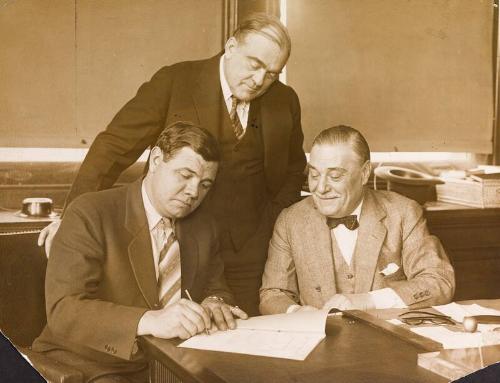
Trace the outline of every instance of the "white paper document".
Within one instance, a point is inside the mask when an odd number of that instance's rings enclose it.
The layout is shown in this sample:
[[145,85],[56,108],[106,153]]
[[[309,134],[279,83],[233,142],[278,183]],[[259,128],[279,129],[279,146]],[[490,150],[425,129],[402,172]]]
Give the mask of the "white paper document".
[[217,332],[210,335],[202,334],[197,335],[185,341],[178,346],[181,347],[264,356],[300,360],[304,360],[322,339],[326,336],[325,331],[326,318],[328,314],[328,310],[316,310],[283,314],[269,315],[253,317],[246,320],[237,319],[237,329]]
[[[465,316],[486,315],[496,315],[500,316],[500,311],[493,309],[484,307],[477,304],[463,305],[454,302],[445,305],[437,306],[432,307],[441,313],[450,317],[457,322],[462,323]],[[478,326],[478,330],[483,332],[486,331],[490,331],[500,326],[499,324],[483,324],[479,323]]]
[[423,336],[429,338],[442,344],[444,349],[451,349],[477,347],[496,344],[500,344],[500,332],[492,330],[500,326],[497,324],[478,324],[478,331],[473,333],[465,332],[461,326],[464,316],[485,315],[500,315],[500,311],[484,307],[476,304],[466,305],[461,305],[454,302],[446,305],[432,307],[444,315],[450,316],[455,321],[460,323],[456,326],[449,328],[438,326],[412,327],[411,331]]

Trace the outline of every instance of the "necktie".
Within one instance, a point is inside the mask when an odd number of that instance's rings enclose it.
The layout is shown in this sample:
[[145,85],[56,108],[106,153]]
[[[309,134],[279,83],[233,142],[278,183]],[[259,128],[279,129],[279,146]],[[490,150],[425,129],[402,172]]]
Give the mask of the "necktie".
[[[158,293],[160,305],[164,307],[179,300],[181,296],[181,270],[179,245],[174,233],[173,228],[165,218],[159,223],[158,228],[159,234],[162,239],[162,247],[159,254],[158,267]],[[166,230],[171,226],[172,230],[168,236],[166,234]]]
[[351,215],[347,216],[338,218],[332,218],[328,217],[327,220],[327,225],[328,225],[330,229],[336,228],[339,224],[343,224],[346,228],[350,230],[354,230],[358,228],[359,227],[359,223],[356,215]]
[[237,107],[240,100],[233,96],[231,96],[232,102],[232,104],[230,114],[230,118],[233,129],[234,132],[237,139],[239,140],[243,137],[244,133],[244,129],[243,128],[237,112]]

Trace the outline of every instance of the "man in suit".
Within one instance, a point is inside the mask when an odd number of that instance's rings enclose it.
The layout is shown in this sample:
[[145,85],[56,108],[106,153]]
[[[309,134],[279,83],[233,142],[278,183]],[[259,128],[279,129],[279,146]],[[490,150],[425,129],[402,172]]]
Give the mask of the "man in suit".
[[356,130],[346,126],[338,126],[323,131],[314,140],[310,156],[308,181],[312,195],[283,211],[278,218],[271,241],[260,294],[260,311],[267,314],[322,308],[354,309],[420,307],[447,303],[452,299],[455,285],[453,269],[438,239],[428,233],[422,208],[414,201],[393,192],[371,190],[366,187],[371,171],[370,152],[366,139]]
[[[302,147],[303,137],[300,120],[300,107],[298,97],[292,88],[278,81],[279,75],[289,56],[291,44],[287,30],[278,19],[264,15],[257,15],[241,24],[234,34],[226,43],[224,52],[206,60],[179,63],[160,69],[151,80],[140,87],[136,96],[121,109],[104,132],[97,136],[81,167],[67,199],[68,202],[79,194],[111,187],[121,172],[135,161],[147,147],[153,143],[163,127],[177,120],[194,121],[207,128],[217,139],[223,151],[221,168],[212,192],[204,204],[214,215],[220,230],[222,255],[228,284],[243,307],[252,315],[258,313],[258,291],[274,222],[280,211],[298,200],[304,179],[305,157]],[[57,226],[56,222],[40,235],[40,245],[48,235],[47,245]]]
[[151,335],[163,338],[179,337],[184,339],[211,328],[211,317],[220,330],[235,328],[233,314],[245,319],[247,315],[236,306],[231,306],[233,299],[225,283],[217,236],[209,215],[197,208],[208,192],[215,180],[220,154],[215,138],[207,131],[192,124],[179,122],[163,130],[150,156],[148,173],[145,178],[123,187],[85,194],[76,199],[69,205],[53,244],[46,273],[46,303],[48,324],[32,348],[50,357],[79,369],[93,382],[122,381],[144,381],[147,374],[144,357],[136,342],[136,336]]

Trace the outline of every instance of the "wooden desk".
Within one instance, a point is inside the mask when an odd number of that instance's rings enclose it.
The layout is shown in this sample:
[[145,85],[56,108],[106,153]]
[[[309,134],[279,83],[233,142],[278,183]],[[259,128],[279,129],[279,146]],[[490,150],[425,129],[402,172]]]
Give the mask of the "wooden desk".
[[[279,383],[292,382],[296,383],[367,382],[446,382],[447,380],[417,366],[417,353],[429,351],[413,345],[377,328],[360,321],[338,316],[329,318],[327,322],[327,336],[313,351],[305,361],[300,361],[179,348],[175,347],[181,341],[165,340],[149,337],[141,338],[141,347],[156,361],[152,383],[167,382],[245,383],[268,382]],[[171,376],[170,370],[176,377]]]
[[500,298],[500,208],[492,208],[482,209],[440,202],[426,203],[425,212],[430,232],[436,235],[441,241],[454,266],[456,278],[456,290],[454,300],[481,299],[493,299]]

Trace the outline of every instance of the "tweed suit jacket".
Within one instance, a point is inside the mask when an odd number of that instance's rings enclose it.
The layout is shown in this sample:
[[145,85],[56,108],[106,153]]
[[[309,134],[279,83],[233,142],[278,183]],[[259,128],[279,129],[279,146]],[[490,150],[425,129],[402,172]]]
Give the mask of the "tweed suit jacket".
[[[143,204],[141,191],[142,179],[128,185],[109,190],[82,195],[69,206],[54,240],[48,262],[46,278],[46,303],[48,324],[33,346],[34,351],[66,350],[108,367],[110,371],[129,365],[128,361],[141,362],[141,357],[135,353],[136,330],[140,319],[146,311],[159,308],[157,285],[150,233]],[[232,303],[232,297],[228,290],[223,277],[223,264],[219,257],[217,236],[210,218],[197,210],[176,222],[175,231],[179,242],[181,258],[181,291],[189,290],[194,300],[199,302],[207,296],[217,295]]]
[[[216,137],[223,125],[220,105],[223,99],[219,71],[220,54],[209,59],[197,61],[183,62],[161,68],[151,79],[140,87],[136,95],[118,112],[105,131],[98,134],[81,166],[67,198],[67,203],[77,196],[86,192],[106,189],[112,186],[122,171],[135,162],[148,146],[154,145],[158,136],[165,127],[176,121],[193,121],[208,130]],[[301,113],[298,97],[292,88],[276,80],[265,93],[251,102],[247,127],[261,128],[264,151],[264,168],[267,186],[270,193],[275,215],[284,208],[299,200],[306,162],[303,150],[303,134],[301,126]]]
[[[452,299],[455,286],[454,271],[438,239],[428,232],[422,208],[414,201],[393,192],[366,189],[359,221],[358,235],[353,257],[355,261],[355,293],[363,293],[387,287],[392,288],[410,308],[414,308],[447,303]],[[291,304],[309,305],[320,308],[337,292],[336,288],[332,249],[332,238],[325,218],[315,208],[311,196],[284,210],[278,218],[271,241],[260,294],[260,311],[264,314],[285,312]],[[390,263],[394,263],[400,267],[395,273],[386,276],[380,272]]]

